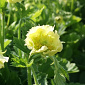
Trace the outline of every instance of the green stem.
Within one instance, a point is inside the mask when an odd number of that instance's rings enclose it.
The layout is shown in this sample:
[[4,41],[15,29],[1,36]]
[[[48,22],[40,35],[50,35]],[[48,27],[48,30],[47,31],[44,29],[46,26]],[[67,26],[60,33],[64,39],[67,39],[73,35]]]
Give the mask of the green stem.
[[31,65],[31,70],[32,70],[35,83],[35,85],[39,85],[36,74],[33,67]]
[[[1,19],[0,19],[0,45],[1,45]],[[0,17],[1,18],[1,17]],[[0,49],[1,49],[1,48]]]
[[[31,71],[32,71],[35,83],[35,85],[39,85],[35,71],[32,65],[29,67],[27,67],[27,71],[28,81],[28,85],[32,85],[31,76]],[[30,58],[30,54],[28,59],[27,57],[27,63],[29,63]]]
[[[18,31],[18,38],[20,41],[21,37],[21,19],[20,21]],[[21,57],[22,56],[21,51],[22,50],[18,49],[19,56]]]
[[72,0],[71,7],[71,11],[73,11],[74,4],[74,0]]
[[11,3],[9,3],[9,13],[7,22],[7,26],[9,26],[11,15],[11,9],[12,11]]
[[27,67],[27,75],[28,81],[28,85],[32,85],[31,75],[31,71],[30,67]]
[[1,38],[0,36],[1,40],[1,48],[3,52],[4,50],[4,43],[5,33],[4,22],[5,18],[5,14],[6,13],[2,12],[1,21]]

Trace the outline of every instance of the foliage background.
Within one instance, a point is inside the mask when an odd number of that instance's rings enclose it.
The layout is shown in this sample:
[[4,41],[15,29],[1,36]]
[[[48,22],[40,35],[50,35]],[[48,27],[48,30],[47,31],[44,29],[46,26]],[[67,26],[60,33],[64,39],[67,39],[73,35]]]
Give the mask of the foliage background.
[[[0,84],[5,85],[26,85],[27,83],[27,79],[26,68],[22,68],[12,67],[17,64],[13,63],[12,62],[14,57],[15,59],[16,62],[17,60],[15,57],[19,57],[18,52],[18,47],[21,51],[22,49],[22,57],[20,62],[23,64],[24,60],[21,60],[25,57],[29,55],[25,54],[31,52],[24,45],[24,40],[26,37],[27,32],[31,27],[39,25],[48,25],[55,26],[55,30],[57,30],[60,36],[61,41],[66,42],[62,44],[64,45],[63,50],[61,53],[56,54],[56,58],[57,57],[59,62],[69,73],[70,78],[69,82],[68,79],[66,85],[85,85],[85,10],[85,0],[25,0],[20,3],[10,4],[7,3],[6,11],[5,16],[5,42],[7,43],[11,42],[10,43],[9,45],[6,45],[7,52],[6,52],[5,56],[9,56],[10,59],[7,65],[5,62],[5,68],[1,69],[0,70]],[[51,83],[53,82],[52,81],[54,73],[50,65],[52,63],[48,58],[47,61],[46,61],[39,56],[35,60],[35,64],[36,62],[35,68],[37,67],[38,69],[38,72],[36,68],[36,72],[38,75],[39,81],[43,83],[40,85],[55,85]],[[18,40],[17,37],[18,33],[18,29],[21,24],[21,33],[22,39]],[[38,68],[37,66],[37,63],[38,64]],[[1,23],[1,19],[0,21]],[[78,71],[79,69],[79,73]]]

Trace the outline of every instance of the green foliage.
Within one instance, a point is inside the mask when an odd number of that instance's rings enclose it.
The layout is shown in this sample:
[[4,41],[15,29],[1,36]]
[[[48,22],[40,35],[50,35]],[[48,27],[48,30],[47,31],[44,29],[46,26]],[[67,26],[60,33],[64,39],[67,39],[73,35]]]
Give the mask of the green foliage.
[[55,85],[65,85],[65,76],[69,81],[69,77],[67,71],[60,65],[55,57],[54,58],[52,57],[50,58],[53,58],[54,64],[55,68],[54,66],[54,79]]
[[20,40],[14,37],[14,40],[15,46],[21,50],[26,53],[29,53],[29,51],[25,45],[25,43],[21,38]]
[[3,0],[5,1],[1,0],[0,3],[0,8],[3,8],[5,6],[5,2],[7,1]]
[[[7,50],[5,54],[4,55],[9,57],[9,61],[7,66],[5,62],[5,68],[0,69],[0,84],[5,85],[27,85],[27,71],[26,67],[29,67],[33,65],[35,72],[37,75],[37,79],[41,85],[85,85],[85,10],[85,0],[24,0],[20,3],[11,4],[6,2],[5,0],[0,0],[0,22],[1,24],[1,15],[4,10],[5,14],[5,24],[4,22],[5,28],[5,39],[4,46],[5,50]],[[31,28],[38,25],[48,25],[55,26],[55,30],[57,30],[63,43],[63,50],[61,53],[57,53],[56,56],[57,57],[53,56],[54,60],[52,60],[48,57],[50,56],[43,56],[39,54],[38,54],[31,56],[29,63],[28,62],[29,55],[30,51],[24,44],[25,44],[24,40],[25,40],[27,32]],[[18,29],[20,26],[21,24],[21,39],[19,39],[17,38],[18,34]],[[22,50],[21,51],[22,56],[19,56],[18,53],[18,49]],[[33,85],[34,84],[33,73],[32,75],[31,73]],[[56,21],[55,17],[60,17],[59,20]],[[0,30],[2,26],[0,25]],[[0,51],[1,49],[1,44],[0,46]]]
[[33,60],[30,61],[28,65],[28,63],[27,61],[26,63],[27,59],[21,58],[18,57],[13,55],[15,57],[11,59],[13,60],[12,64],[13,66],[18,67],[23,67],[21,68],[29,67],[33,64]]
[[[6,39],[4,43],[4,48],[6,48],[11,42],[11,40]],[[1,49],[1,44],[0,46],[0,51]]]
[[3,85],[21,85],[20,80],[20,79],[17,74],[18,73],[12,70],[9,70],[9,69],[6,64],[5,67],[6,68],[0,69],[0,83]]
[[36,22],[36,18],[40,16],[44,8],[40,9],[42,10],[39,10],[32,15],[31,19]]
[[83,85],[85,84],[75,83],[70,83],[68,84],[65,85]]
[[38,79],[40,83],[40,85],[48,85],[47,79],[47,75],[44,73],[39,73],[38,75]]

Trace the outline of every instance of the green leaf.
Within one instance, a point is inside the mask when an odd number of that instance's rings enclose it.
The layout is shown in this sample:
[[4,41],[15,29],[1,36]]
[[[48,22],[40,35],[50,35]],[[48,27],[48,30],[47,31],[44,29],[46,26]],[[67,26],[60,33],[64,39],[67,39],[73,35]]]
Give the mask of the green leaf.
[[65,81],[66,81],[65,77],[69,80],[68,72],[64,69],[63,68],[59,63],[57,60],[58,59],[54,56],[50,56],[50,58],[54,63],[54,69],[53,67],[54,71],[54,79],[55,85],[65,85]]
[[59,28],[58,33],[60,36],[66,33],[65,29],[66,31],[66,27],[63,23],[59,25]]
[[27,63],[26,67],[30,67],[33,63],[34,60],[33,59],[28,63]]
[[70,33],[69,35],[65,35],[64,38],[63,38],[65,42],[70,43],[77,43],[80,39],[80,35],[75,32]]
[[12,56],[15,58],[12,58],[13,62],[12,63],[13,66],[18,67],[23,67],[21,68],[30,67],[32,65],[34,60],[33,59],[28,63],[27,59],[25,58],[27,57],[24,57],[22,58],[17,55],[15,54],[17,53],[12,52]]
[[[71,63],[71,62],[63,58],[62,57],[59,61],[60,65],[62,65],[62,69],[64,70],[64,69],[69,73],[74,73],[79,72],[78,68],[75,63]],[[57,58],[59,58],[58,56]]]
[[26,59],[23,59],[16,56],[12,54],[12,56],[15,58],[12,58],[13,62],[12,63],[11,62],[12,66],[17,67],[26,67],[26,63],[25,65]]
[[81,18],[74,15],[73,14],[72,19],[77,22],[81,21]]
[[55,85],[55,84],[52,78],[51,80],[51,84],[54,85]]
[[55,85],[65,85],[65,78],[61,75],[58,73],[54,75],[54,77]]
[[66,25],[66,26],[70,26],[81,21],[82,19],[81,18],[74,15],[73,15],[67,20]]
[[0,8],[3,8],[5,6],[5,2],[7,1],[4,0],[0,0]]
[[49,65],[52,63],[50,59],[47,59],[46,63],[45,61],[44,63],[45,59],[42,64],[40,64],[38,68],[40,72],[48,74],[48,77],[53,77],[54,75],[54,73],[52,67],[51,66],[53,65]]
[[10,44],[12,40],[10,40],[6,39],[4,43],[4,48],[5,48]]
[[15,46],[24,52],[28,54],[29,54],[30,51],[29,50],[24,44],[25,44],[24,40],[20,39],[18,39],[14,37],[14,42]]
[[[11,42],[11,40],[5,39],[4,44],[4,48],[6,48]],[[0,46],[0,51],[1,49],[1,44]]]
[[47,74],[43,73],[40,73],[36,76],[38,76],[38,80],[40,84],[41,85],[48,85],[47,78]]
[[55,67],[54,74],[54,80],[56,84],[57,85],[65,85],[65,80],[66,82],[65,77],[68,79],[69,79],[68,73],[62,68],[55,57],[54,58],[54,63]]
[[16,25],[16,21],[14,21],[8,28],[8,29],[13,30],[14,30],[14,29]]
[[44,8],[44,7],[40,10],[39,10],[32,15],[31,19],[34,21],[36,21],[36,18],[40,16]]
[[60,66],[60,71],[63,76],[65,76],[69,81],[69,76],[67,71],[60,65],[59,68]]

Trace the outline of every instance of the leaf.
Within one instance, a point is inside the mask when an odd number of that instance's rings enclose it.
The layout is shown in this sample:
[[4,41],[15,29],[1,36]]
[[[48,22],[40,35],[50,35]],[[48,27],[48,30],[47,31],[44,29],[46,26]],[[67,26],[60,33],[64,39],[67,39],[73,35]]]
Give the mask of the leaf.
[[11,59],[14,61],[10,64],[12,64],[12,66],[17,67],[26,67],[26,63],[25,65],[26,60],[18,57],[12,54],[13,57],[15,57]]
[[16,21],[14,21],[8,28],[8,29],[13,30],[14,30],[14,29],[16,25]]
[[73,32],[68,35],[64,36],[64,41],[66,41],[68,43],[77,43],[80,39],[80,35],[75,32]]
[[[75,63],[71,63],[71,62],[63,58],[62,57],[59,61],[59,62],[63,69],[64,69],[69,73],[74,73],[79,72],[79,70]],[[57,58],[59,58],[58,56]]]
[[68,73],[62,68],[55,57],[54,58],[54,63],[55,67],[54,72],[54,80],[56,84],[57,85],[65,85],[65,80],[66,82],[65,76],[68,80],[69,78]]
[[[11,42],[11,40],[5,39],[4,44],[4,48],[6,48]],[[0,46],[0,51],[1,49],[1,44]]]
[[23,44],[25,44],[24,40],[20,39],[17,39],[15,36],[14,38],[14,42],[15,46],[24,52],[28,54],[29,54],[29,49]]
[[[52,63],[50,59],[47,59],[47,61],[41,64],[40,64],[38,68],[40,72],[48,74],[48,77],[53,77],[54,75],[54,73],[52,67],[51,66],[53,65],[49,65]],[[44,59],[44,61],[45,61],[45,60]]]
[[38,80],[40,84],[41,85],[48,85],[47,78],[47,74],[43,73],[40,73],[36,76],[38,76]]
[[30,67],[33,63],[34,60],[32,59],[29,63],[28,62],[26,67]]
[[4,48],[5,48],[10,44],[12,40],[10,40],[6,39],[4,43]]
[[5,6],[5,2],[7,1],[4,0],[0,0],[0,8],[3,8]]
[[81,21],[81,18],[74,15],[72,15],[68,20],[66,23],[66,26],[70,26]]
[[55,85],[55,84],[52,78],[51,80],[51,84],[54,85]]
[[58,26],[60,27],[59,28],[58,33],[60,36],[66,33],[65,29],[66,31],[66,26],[62,24]]
[[40,10],[39,10],[32,15],[31,19],[34,21],[36,21],[36,18],[40,16],[44,8],[44,7]]
[[65,76],[68,80],[69,78],[67,71],[62,68],[62,67],[57,60],[58,59],[54,56],[49,56],[50,58],[54,63],[54,69],[53,67],[54,71],[54,79],[55,85],[65,85],[65,80],[66,82]]
[[72,19],[77,22],[81,21],[81,18],[74,15],[73,14]]
[[62,76],[58,73],[54,75],[54,77],[55,85],[65,85],[65,80],[63,76]]
[[69,81],[69,76],[67,71],[60,65],[59,68],[60,66],[60,71],[63,76],[65,76]]
[[28,63],[27,59],[25,58],[27,57],[22,58],[17,56],[15,52],[14,54],[11,55],[15,58],[12,58],[13,62],[12,61],[12,66],[25,68],[26,67],[30,67],[33,63],[34,60],[33,59]]

